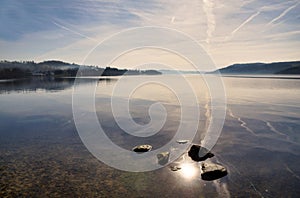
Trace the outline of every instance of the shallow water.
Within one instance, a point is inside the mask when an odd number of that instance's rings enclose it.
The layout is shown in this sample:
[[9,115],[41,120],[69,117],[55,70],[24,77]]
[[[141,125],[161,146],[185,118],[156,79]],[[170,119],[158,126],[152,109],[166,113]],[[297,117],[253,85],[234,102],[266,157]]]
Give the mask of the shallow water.
[[[167,166],[154,171],[139,173],[126,172],[112,168],[97,159],[90,153],[82,142],[76,129],[73,117],[72,106],[73,79],[37,79],[0,82],[0,168],[1,172],[0,185],[0,197],[32,196],[36,197],[55,196],[122,197],[126,196],[135,197],[251,197],[297,197],[300,193],[300,162],[299,158],[300,152],[300,80],[294,79],[223,77],[227,98],[226,118],[222,132],[217,143],[211,151],[215,156],[207,160],[224,165],[228,171],[228,175],[220,179],[212,181],[205,181],[201,180],[199,169],[200,163],[193,162],[186,153]],[[135,137],[124,132],[115,121],[110,105],[112,95],[120,101],[127,99],[119,93],[114,93],[114,87],[118,82],[118,78],[100,80],[90,79],[83,80],[78,89],[83,92],[96,87],[95,100],[95,105],[98,118],[107,136],[116,144],[124,149],[130,150],[137,144],[151,144],[154,151],[166,144],[173,138],[180,123],[180,104],[175,93],[158,84],[151,84],[141,87],[130,95],[130,112],[135,122],[142,125],[151,122],[148,112],[149,106],[157,102],[163,104],[167,113],[166,122],[162,129],[152,137]],[[209,105],[210,101],[205,82],[197,76],[185,76],[192,86],[197,97],[201,117],[196,122],[184,123],[188,126],[199,124],[198,132],[192,142],[199,144],[205,134],[210,117]],[[142,78],[154,82],[159,78],[165,78],[174,85],[180,88],[181,84],[176,84],[178,76],[167,76],[135,77],[131,76],[126,78],[122,83],[126,87]],[[178,165],[183,169],[176,171],[170,171],[170,165]],[[182,88],[181,90],[188,101],[190,92]],[[190,108],[195,108],[193,102]]]

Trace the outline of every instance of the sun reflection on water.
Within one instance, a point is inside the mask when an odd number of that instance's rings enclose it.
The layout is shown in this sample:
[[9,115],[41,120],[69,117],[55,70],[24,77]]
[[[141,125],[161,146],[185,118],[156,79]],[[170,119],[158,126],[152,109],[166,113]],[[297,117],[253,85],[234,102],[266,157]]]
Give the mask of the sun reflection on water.
[[180,170],[182,177],[184,177],[186,179],[192,179],[196,177],[199,173],[199,167],[197,165],[190,163],[185,163],[180,166],[181,168],[181,172]]

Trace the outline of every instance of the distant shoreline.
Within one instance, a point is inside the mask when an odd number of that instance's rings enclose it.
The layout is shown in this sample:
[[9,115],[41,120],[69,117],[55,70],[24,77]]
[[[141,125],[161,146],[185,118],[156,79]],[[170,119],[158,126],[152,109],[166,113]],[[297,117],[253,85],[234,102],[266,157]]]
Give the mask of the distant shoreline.
[[[300,79],[300,75],[280,75],[276,74],[272,75],[258,75],[260,74],[256,75],[255,74],[247,75],[243,75],[245,74],[241,75],[237,74],[238,75],[232,75],[223,74],[219,75],[222,77],[226,77],[241,78],[257,78],[274,79]],[[211,75],[210,73],[209,75]]]
[[134,69],[136,70],[130,69],[132,70],[126,69],[121,69],[107,66],[102,68],[97,66],[90,66],[66,63],[66,62],[51,60],[53,61],[46,61],[38,63],[31,61],[0,61],[0,79],[15,79],[37,77],[65,77],[88,76],[112,76],[135,75],[161,75],[162,73],[158,71],[154,70],[142,70]]
[[37,63],[33,61],[4,61],[0,61],[0,79],[4,80],[13,79],[33,78],[38,77],[74,77],[72,78],[81,77],[96,77],[102,76],[106,77],[119,76],[159,75],[217,75],[219,74],[224,77],[254,78],[266,78],[289,79],[300,79],[300,61],[265,63],[254,63],[234,64],[211,72],[197,71],[161,70],[155,70],[121,69],[113,67],[104,67],[81,65],[73,63],[72,64],[55,60],[45,61]]
[[283,62],[263,63],[251,63],[235,64],[216,70],[211,72],[207,72],[207,73],[212,74],[220,73],[223,75],[300,75],[300,61],[292,61],[288,62]]

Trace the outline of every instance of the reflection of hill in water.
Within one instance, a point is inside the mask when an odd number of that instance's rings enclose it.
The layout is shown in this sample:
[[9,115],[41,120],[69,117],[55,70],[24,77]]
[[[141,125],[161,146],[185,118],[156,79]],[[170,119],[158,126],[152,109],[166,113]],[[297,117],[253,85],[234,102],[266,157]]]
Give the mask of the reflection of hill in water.
[[[36,78],[20,79],[16,80],[0,81],[0,92],[1,94],[5,93],[18,92],[24,93],[29,92],[43,91],[48,92],[55,92],[64,90],[72,88],[74,84],[75,78],[54,78],[48,77],[50,78]],[[108,82],[116,80],[114,79],[107,78],[99,79],[86,78],[80,80],[80,83],[93,83],[96,81],[100,82],[103,81]]]

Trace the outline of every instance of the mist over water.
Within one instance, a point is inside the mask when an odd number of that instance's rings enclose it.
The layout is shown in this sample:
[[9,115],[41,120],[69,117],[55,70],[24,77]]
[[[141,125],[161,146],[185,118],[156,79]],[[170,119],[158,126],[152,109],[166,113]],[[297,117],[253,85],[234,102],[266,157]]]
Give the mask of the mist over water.
[[[178,158],[172,163],[180,165],[186,164],[187,170],[172,172],[168,166],[155,171],[140,173],[133,173],[116,170],[97,160],[87,149],[81,141],[74,123],[72,111],[72,94],[74,79],[30,80],[6,82],[0,82],[0,167],[1,171],[0,186],[0,195],[19,196],[48,196],[52,195],[69,196],[95,196],[170,197],[229,196],[236,197],[242,194],[252,197],[295,197],[300,194],[300,162],[299,158],[300,152],[300,80],[295,79],[223,77],[227,98],[227,113],[225,123],[220,137],[212,150],[215,156],[207,161],[222,163],[228,170],[228,175],[221,179],[209,182],[201,180],[199,172],[199,164],[194,162],[185,154]],[[98,118],[106,134],[116,145],[128,150],[139,144],[151,144],[154,150],[158,149],[170,141],[175,134],[180,122],[181,109],[180,102],[172,90],[157,84],[148,84],[137,89],[130,97],[130,113],[134,121],[140,125],[144,125],[150,122],[149,107],[153,104],[159,102],[163,105],[167,113],[166,122],[160,131],[151,137],[136,137],[124,132],[116,122],[111,107],[111,96],[118,78],[97,80],[93,79],[85,79],[84,83],[80,83],[80,90],[94,89],[94,85],[96,80],[95,106]],[[204,80],[198,75],[185,76],[197,97],[198,107],[193,106],[189,108],[199,108],[201,118],[195,123],[186,123],[199,125],[196,136],[190,141],[199,145],[205,135],[211,114],[210,109],[210,95]],[[159,78],[165,78],[176,84],[176,75],[147,77],[149,81]],[[129,84],[137,80],[141,76],[128,76],[123,82]],[[115,92],[117,101],[127,100]],[[187,101],[191,96],[181,89]]]

